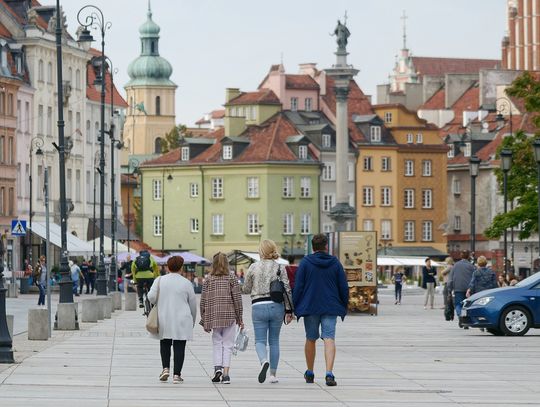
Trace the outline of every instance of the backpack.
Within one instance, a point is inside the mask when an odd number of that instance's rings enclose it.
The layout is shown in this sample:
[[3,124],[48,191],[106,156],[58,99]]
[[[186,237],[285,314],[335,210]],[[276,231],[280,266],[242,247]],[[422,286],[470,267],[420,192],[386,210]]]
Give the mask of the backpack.
[[140,255],[135,259],[135,264],[138,272],[139,271],[147,271],[151,269],[151,264],[150,257],[148,256],[144,256]]

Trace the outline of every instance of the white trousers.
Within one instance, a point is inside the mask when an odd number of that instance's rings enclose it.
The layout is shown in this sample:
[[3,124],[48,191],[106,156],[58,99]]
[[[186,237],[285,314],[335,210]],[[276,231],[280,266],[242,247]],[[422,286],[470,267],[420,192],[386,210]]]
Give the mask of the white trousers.
[[428,299],[430,303],[430,305],[433,309],[434,304],[435,288],[435,283],[427,283],[426,286],[427,288],[425,297],[425,301],[424,306],[427,306],[428,304]]
[[231,356],[235,338],[236,334],[236,324],[231,325],[231,326],[223,328],[215,328],[212,330],[213,352],[213,356],[214,366],[230,367]]

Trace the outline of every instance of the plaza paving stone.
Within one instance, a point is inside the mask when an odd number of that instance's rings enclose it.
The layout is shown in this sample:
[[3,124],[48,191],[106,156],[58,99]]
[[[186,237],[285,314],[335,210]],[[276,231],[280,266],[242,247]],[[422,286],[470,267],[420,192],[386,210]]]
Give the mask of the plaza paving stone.
[[[0,365],[0,406],[13,407],[35,404],[41,406],[113,407],[224,406],[234,407],[337,406],[359,407],[408,406],[434,407],[536,406],[540,406],[540,387],[537,380],[540,373],[540,331],[532,331],[523,338],[495,337],[477,330],[460,330],[455,322],[445,322],[439,304],[435,310],[423,310],[421,290],[410,288],[405,291],[403,306],[394,306],[390,290],[382,291],[378,316],[352,315],[338,323],[337,354],[335,373],[339,386],[332,388],[324,386],[323,344],[318,345],[315,384],[307,385],[302,378],[305,367],[303,352],[303,324],[294,323],[283,327],[281,339],[281,359],[278,372],[280,383],[257,383],[258,365],[252,337],[248,351],[232,358],[231,385],[212,384],[209,379],[213,369],[210,337],[197,323],[193,341],[188,344],[183,372],[184,384],[160,383],[157,378],[161,370],[158,342],[146,336],[142,312],[115,312],[112,319],[93,324],[81,324],[81,331],[55,333],[50,341],[27,341],[23,332],[15,337],[14,346],[18,363],[14,365]],[[252,333],[248,298],[244,297],[246,324]],[[17,303],[18,314],[23,314],[24,304]],[[29,304],[33,299],[12,299]]]

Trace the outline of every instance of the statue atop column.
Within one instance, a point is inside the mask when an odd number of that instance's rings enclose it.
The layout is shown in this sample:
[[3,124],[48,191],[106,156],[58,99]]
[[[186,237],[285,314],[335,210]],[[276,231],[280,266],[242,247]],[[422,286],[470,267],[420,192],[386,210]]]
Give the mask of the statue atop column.
[[348,41],[348,37],[350,36],[350,32],[348,28],[346,26],[346,22],[345,20],[345,24],[342,24],[340,20],[338,20],[337,25],[334,31],[333,35],[337,36],[336,37],[336,41],[338,45],[338,51],[346,52],[346,48]]

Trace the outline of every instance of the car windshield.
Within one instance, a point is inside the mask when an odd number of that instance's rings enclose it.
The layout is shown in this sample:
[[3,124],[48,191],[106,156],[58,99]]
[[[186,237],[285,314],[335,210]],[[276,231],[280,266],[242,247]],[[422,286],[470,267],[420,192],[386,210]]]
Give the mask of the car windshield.
[[540,272],[538,272],[534,274],[516,284],[517,287],[522,287],[527,286],[531,284],[539,283],[540,281]]

